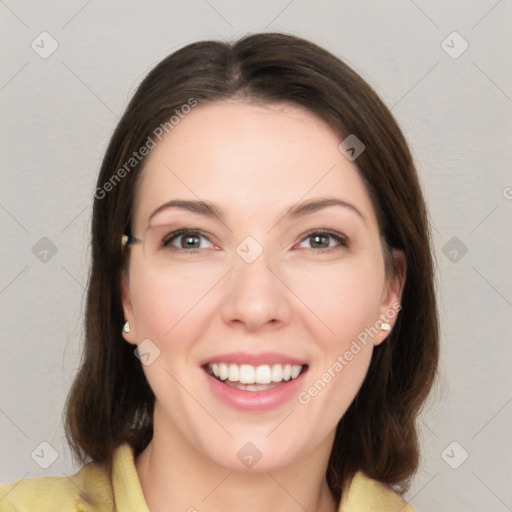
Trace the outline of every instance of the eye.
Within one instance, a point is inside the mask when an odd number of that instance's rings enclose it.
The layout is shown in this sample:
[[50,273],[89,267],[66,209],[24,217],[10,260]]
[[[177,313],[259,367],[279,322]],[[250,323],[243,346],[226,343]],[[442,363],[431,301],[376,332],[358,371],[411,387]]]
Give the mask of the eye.
[[[202,249],[214,248],[215,247],[206,235],[201,231],[194,229],[181,229],[170,233],[164,237],[161,244],[162,248],[166,248],[172,251],[197,253]],[[340,233],[329,230],[318,230],[318,229],[305,234],[299,246],[300,247],[322,253],[328,253],[332,251],[343,247],[348,248],[349,244],[348,238]],[[304,243],[308,243],[309,247],[303,247]]]
[[[311,250],[320,249],[315,252],[326,253],[341,247],[349,248],[349,241],[347,237],[338,232],[327,230],[314,230],[316,231],[311,231],[304,236],[301,243],[302,244],[310,240],[309,247],[304,247]],[[331,242],[334,241],[334,244]]]
[[[171,233],[165,237],[162,243],[163,246],[174,251],[196,252],[187,249],[202,249],[209,248],[204,246],[201,239],[205,240],[211,244],[206,236],[201,232],[197,230],[182,229]],[[173,243],[177,241],[177,245]]]

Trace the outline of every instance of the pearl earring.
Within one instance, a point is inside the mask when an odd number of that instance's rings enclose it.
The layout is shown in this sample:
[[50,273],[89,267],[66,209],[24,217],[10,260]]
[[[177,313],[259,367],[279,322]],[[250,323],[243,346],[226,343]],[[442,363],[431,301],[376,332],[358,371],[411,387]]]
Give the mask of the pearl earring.
[[130,326],[128,320],[124,325],[122,329],[123,333],[129,333],[130,331]]
[[391,327],[389,323],[382,322],[380,326],[380,329],[383,331],[390,331],[391,329]]

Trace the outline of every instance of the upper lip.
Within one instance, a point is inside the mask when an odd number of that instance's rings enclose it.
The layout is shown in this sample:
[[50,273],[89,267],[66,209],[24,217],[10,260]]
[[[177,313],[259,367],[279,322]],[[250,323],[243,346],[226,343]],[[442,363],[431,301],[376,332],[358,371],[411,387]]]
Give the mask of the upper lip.
[[278,364],[303,365],[307,365],[306,361],[280,353],[272,352],[263,352],[255,354],[240,352],[232,353],[219,354],[206,359],[201,362],[199,366],[204,366],[208,364],[218,363],[235,364],[239,365],[244,364],[255,366]]

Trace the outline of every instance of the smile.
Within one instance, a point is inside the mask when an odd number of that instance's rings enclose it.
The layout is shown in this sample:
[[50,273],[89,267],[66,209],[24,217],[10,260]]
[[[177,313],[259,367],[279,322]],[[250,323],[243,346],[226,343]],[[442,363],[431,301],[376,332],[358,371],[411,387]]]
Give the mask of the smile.
[[307,364],[301,365],[283,364],[275,363],[271,365],[260,364],[259,366],[231,363],[206,363],[202,368],[208,384],[207,388],[211,391],[214,397],[230,407],[240,411],[253,413],[269,411],[283,405],[296,397],[304,383],[304,379],[309,368]]
[[285,382],[296,379],[303,372],[307,365],[278,364],[254,366],[247,364],[221,363],[209,363],[205,365],[206,372],[220,381],[229,386],[247,391],[260,391],[273,388]]

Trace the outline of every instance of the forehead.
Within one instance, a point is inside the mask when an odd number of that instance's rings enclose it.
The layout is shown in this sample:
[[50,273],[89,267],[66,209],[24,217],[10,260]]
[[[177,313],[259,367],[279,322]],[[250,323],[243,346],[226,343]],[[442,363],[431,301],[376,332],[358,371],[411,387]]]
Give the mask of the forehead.
[[234,100],[196,106],[189,114],[185,115],[148,155],[140,180],[134,214],[135,223],[141,227],[155,208],[173,199],[205,200],[220,204],[228,215],[243,215],[255,218],[266,214],[277,215],[282,209],[300,201],[319,196],[335,196],[356,204],[372,222],[376,223],[372,204],[355,163],[346,159],[338,148],[341,138],[335,131],[313,113],[298,106],[283,103],[275,104],[251,104]]

